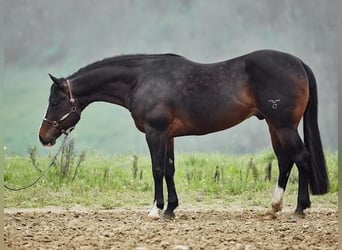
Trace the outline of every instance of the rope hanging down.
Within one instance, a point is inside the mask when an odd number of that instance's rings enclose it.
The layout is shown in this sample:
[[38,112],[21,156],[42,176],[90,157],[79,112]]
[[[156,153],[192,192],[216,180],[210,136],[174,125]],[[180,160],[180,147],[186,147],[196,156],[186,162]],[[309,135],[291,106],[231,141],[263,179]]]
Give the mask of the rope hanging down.
[[52,159],[50,164],[49,165],[45,170],[41,172],[40,176],[31,183],[29,185],[21,187],[16,188],[8,186],[9,185],[4,184],[4,187],[9,190],[14,191],[18,191],[23,190],[29,188],[38,182],[50,168],[54,165],[55,165],[57,157],[58,157],[64,146],[68,135],[66,133],[63,139],[62,143],[59,149]]

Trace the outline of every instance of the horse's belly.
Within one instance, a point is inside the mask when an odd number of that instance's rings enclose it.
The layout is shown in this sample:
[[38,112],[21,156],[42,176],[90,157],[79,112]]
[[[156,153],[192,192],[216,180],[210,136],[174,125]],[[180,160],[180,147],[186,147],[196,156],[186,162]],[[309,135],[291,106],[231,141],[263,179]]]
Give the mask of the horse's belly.
[[247,109],[242,107],[233,111],[221,113],[217,112],[213,112],[206,114],[204,113],[194,114],[187,116],[179,117],[175,117],[169,127],[169,135],[174,137],[178,136],[191,135],[202,135],[223,130],[227,129],[236,125],[254,114],[253,110]]

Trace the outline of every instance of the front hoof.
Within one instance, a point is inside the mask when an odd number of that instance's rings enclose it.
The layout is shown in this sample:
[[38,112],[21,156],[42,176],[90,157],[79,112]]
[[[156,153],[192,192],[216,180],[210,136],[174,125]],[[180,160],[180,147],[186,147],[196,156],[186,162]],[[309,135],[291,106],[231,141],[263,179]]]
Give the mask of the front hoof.
[[161,218],[161,214],[162,210],[153,208],[149,213],[147,216],[148,219],[151,220],[159,220]]
[[159,220],[160,219],[160,215],[158,214],[148,214],[147,217],[149,220]]
[[159,220],[161,216],[162,209],[161,209],[157,207],[157,203],[155,202],[152,208],[148,214],[148,219],[153,220]]
[[292,216],[293,219],[304,219],[305,218],[305,214],[306,213],[302,212],[295,211]]
[[162,217],[162,220],[165,221],[173,220],[175,217],[175,213],[171,212],[173,213],[164,213]]

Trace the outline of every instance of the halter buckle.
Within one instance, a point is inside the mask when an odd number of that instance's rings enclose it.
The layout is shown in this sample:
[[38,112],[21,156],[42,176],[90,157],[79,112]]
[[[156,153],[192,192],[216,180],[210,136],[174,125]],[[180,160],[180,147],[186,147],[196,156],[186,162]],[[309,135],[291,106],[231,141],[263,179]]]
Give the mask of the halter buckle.
[[56,128],[58,128],[59,124],[57,121],[52,121],[52,126]]

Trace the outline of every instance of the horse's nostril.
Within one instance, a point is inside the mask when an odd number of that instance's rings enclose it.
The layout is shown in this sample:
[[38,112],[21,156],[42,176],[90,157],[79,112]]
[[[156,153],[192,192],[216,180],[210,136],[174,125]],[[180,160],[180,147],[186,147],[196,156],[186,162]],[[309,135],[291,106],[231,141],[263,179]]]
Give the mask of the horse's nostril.
[[43,138],[43,137],[39,135],[39,139],[41,143],[45,146],[49,144],[51,140],[48,138]]
[[48,144],[45,139],[43,139],[39,134],[39,139],[42,144],[44,145]]

